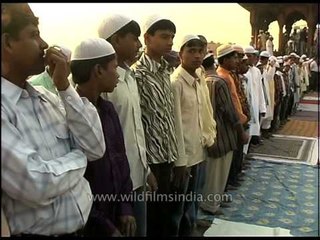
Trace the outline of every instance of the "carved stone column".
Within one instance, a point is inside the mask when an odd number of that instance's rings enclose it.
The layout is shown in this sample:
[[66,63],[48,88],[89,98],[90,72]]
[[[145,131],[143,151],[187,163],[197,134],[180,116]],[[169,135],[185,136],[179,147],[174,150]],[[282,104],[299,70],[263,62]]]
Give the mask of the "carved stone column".
[[283,14],[279,14],[277,18],[277,20],[279,27],[279,48],[278,50],[281,55],[284,55],[285,50],[284,46],[284,41],[283,36],[284,36],[283,32],[283,28],[285,23],[284,15]]

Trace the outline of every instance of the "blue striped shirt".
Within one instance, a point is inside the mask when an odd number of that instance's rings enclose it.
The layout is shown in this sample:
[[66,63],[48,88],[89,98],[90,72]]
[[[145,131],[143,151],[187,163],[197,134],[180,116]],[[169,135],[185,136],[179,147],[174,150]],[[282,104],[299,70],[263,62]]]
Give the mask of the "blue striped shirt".
[[106,149],[101,123],[96,108],[85,98],[80,98],[74,88],[70,86],[64,91],[59,92],[60,98],[42,87],[38,90],[27,82],[24,90],[2,77],[1,82],[1,171],[2,205],[9,224],[12,235],[21,234],[55,235],[71,233],[83,227],[87,220],[92,204],[91,191],[88,183],[84,176],[88,160],[95,160],[102,157]]

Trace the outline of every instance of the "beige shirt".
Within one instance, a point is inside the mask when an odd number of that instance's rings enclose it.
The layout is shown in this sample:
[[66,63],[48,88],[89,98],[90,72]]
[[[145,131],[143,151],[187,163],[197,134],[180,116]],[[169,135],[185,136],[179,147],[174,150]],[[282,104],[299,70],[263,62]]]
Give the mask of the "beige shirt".
[[185,166],[189,167],[204,161],[206,157],[205,147],[210,146],[214,143],[214,139],[216,135],[215,126],[215,121],[213,120],[212,109],[208,104],[210,100],[206,98],[209,97],[207,86],[204,79],[199,76],[195,78],[189,74],[186,70],[179,66],[171,76],[174,99],[174,112],[178,152],[178,158],[175,162],[175,166]]

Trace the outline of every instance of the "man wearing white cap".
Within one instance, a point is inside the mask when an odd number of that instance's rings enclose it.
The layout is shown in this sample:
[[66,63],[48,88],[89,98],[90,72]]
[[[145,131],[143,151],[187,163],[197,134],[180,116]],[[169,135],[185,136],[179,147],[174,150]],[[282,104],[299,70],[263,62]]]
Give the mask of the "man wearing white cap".
[[[59,49],[49,48],[46,42],[39,36],[38,19],[32,12],[28,4],[15,4],[1,4],[2,11],[1,20],[2,27],[1,62],[1,105],[2,109],[1,120],[1,167],[2,207],[7,218],[10,230],[12,236],[23,236],[33,238],[41,236],[75,236],[79,230],[83,228],[88,218],[92,203],[91,190],[87,180],[83,177],[88,161],[92,161],[102,157],[105,151],[105,142],[98,113],[95,107],[85,98],[81,98],[67,79],[70,69],[65,57]],[[25,80],[28,76],[39,74],[45,70],[45,61],[52,70],[52,79],[59,93],[59,97],[44,88],[40,91]]]
[[262,135],[264,138],[268,138],[272,135],[269,131],[269,130],[271,126],[271,122],[273,118],[273,106],[274,100],[271,99],[273,95],[272,94],[270,88],[270,86],[274,86],[275,85],[271,83],[275,80],[273,80],[272,69],[270,65],[269,67],[268,61],[270,56],[268,52],[266,51],[261,51],[259,61],[257,65],[262,75],[262,80],[264,95],[266,103],[266,114],[260,120],[261,129]]
[[[248,120],[249,122],[251,118],[251,106],[248,101],[248,98],[251,98],[250,95],[247,95],[247,79],[243,74],[247,72],[248,70],[247,56],[244,53],[244,49],[239,45],[234,45],[232,46],[236,51],[238,56],[238,60],[236,70],[231,72],[233,72],[232,76],[233,76],[235,81],[234,81],[237,91],[241,105],[243,113],[245,114]],[[243,164],[243,154],[247,154],[247,149],[244,149],[244,145],[239,144],[238,151],[236,154],[238,155],[238,161],[233,162],[231,168],[235,167],[236,173],[237,171],[237,180],[240,181],[244,179],[242,177],[241,179]],[[250,130],[249,129],[249,125],[248,124],[244,124],[243,126],[246,131]]]
[[298,70],[298,68],[300,56],[298,55],[294,52],[291,52],[289,56],[290,64],[291,68],[291,72],[290,77],[291,75],[290,81],[293,87],[293,103],[291,107],[291,114],[295,113],[297,110],[299,104],[300,98],[300,83],[301,81],[300,76]]
[[273,37],[271,36],[269,36],[268,40],[266,42],[266,51],[270,54],[268,55],[273,56],[273,51],[274,47],[273,42]]
[[[143,127],[144,127],[146,143],[147,161],[158,183],[158,190],[154,196],[157,198],[158,194],[167,194],[171,193],[170,185],[172,168],[174,162],[177,158],[177,146],[174,123],[173,108],[174,101],[170,81],[170,67],[167,61],[163,57],[165,53],[169,53],[172,50],[173,40],[176,30],[174,23],[167,19],[157,15],[153,15],[148,17],[143,26],[144,39],[146,46],[145,51],[133,67],[139,91]],[[147,236],[168,236],[171,219],[170,206],[169,202],[154,199],[147,203]]]
[[[182,194],[197,194],[199,189],[197,189],[199,177],[199,167],[206,157],[205,149],[213,145],[215,136],[215,124],[207,93],[207,87],[204,79],[200,80],[201,76],[195,72],[201,66],[204,55],[204,44],[197,35],[185,35],[181,42],[179,55],[181,60],[181,64],[174,72],[171,76],[174,100],[174,109],[175,125],[178,149],[178,157],[175,163],[175,169],[181,169],[182,174],[174,176],[173,185],[175,191]],[[173,203],[173,225],[171,235],[176,236],[189,236],[195,223],[195,213],[193,209],[194,199],[191,201],[185,201]],[[211,134],[207,134],[206,129],[211,129]]]
[[286,122],[288,118],[288,117],[291,113],[291,109],[293,101],[293,85],[292,85],[290,80],[291,76],[291,68],[289,60],[288,60],[284,62],[283,67],[283,76],[285,84],[286,94],[286,96],[284,100],[284,110],[281,110],[280,118],[281,124],[281,126],[280,127],[284,125]]
[[[216,196],[222,196],[226,186],[234,151],[237,149],[238,145],[237,139],[242,139],[243,142],[248,136],[244,130],[242,125],[232,103],[230,92],[225,80],[218,76],[215,71],[213,53],[205,55],[202,65],[206,71],[206,79],[210,94],[210,98],[212,105],[214,117],[217,125],[216,129],[217,135],[214,145],[208,149],[208,158],[206,167],[205,184],[203,190],[203,198],[207,200],[210,195]],[[216,215],[223,215],[219,208],[225,206],[220,200],[215,198],[213,201],[205,201],[201,202],[200,207],[204,210]]]
[[[27,80],[34,86],[42,86],[51,92],[57,95],[58,95],[58,92],[52,80],[52,70],[48,67],[50,66],[46,66],[45,71],[42,73],[38,75],[33,76]],[[53,47],[61,50],[61,51],[65,56],[68,63],[70,62],[71,56],[71,51],[65,47],[58,45],[53,45]]]
[[[253,47],[249,46],[243,50],[248,58],[249,70],[245,75],[248,80],[247,86],[248,84],[248,90],[251,94],[251,101],[250,103],[252,107],[252,111],[251,118],[249,124],[249,135],[252,136],[251,141],[252,145],[260,144],[262,143],[260,137],[260,118],[265,115],[266,111],[266,105],[263,88],[262,81],[262,76],[260,71],[255,65],[256,58],[255,51]],[[245,146],[246,149],[249,146]]]
[[[227,44],[226,45],[222,45],[217,48],[217,56],[219,64],[217,71],[218,76],[222,77],[226,82],[228,86],[235,109],[240,121],[242,125],[246,125],[249,120],[243,111],[239,95],[238,94],[235,82],[237,79],[234,72],[236,70],[238,61],[238,56],[236,51],[231,45]],[[240,186],[240,183],[238,181],[238,171],[236,166],[241,162],[242,154],[233,154],[233,162],[230,171],[228,179],[228,183],[233,186],[236,187]],[[239,138],[238,145],[240,147],[247,142],[242,142]],[[238,151],[242,152],[242,149]]]
[[[77,91],[81,97],[86,97],[98,110],[103,130],[106,146],[106,151],[103,157],[95,161],[88,164],[86,171],[84,175],[89,182],[94,196],[100,194],[105,196],[112,194],[117,197],[128,196],[132,193],[132,182],[130,176],[130,172],[120,121],[112,103],[99,97],[102,92],[112,92],[118,83],[117,62],[115,51],[110,43],[101,38],[89,38],[79,43],[75,49],[72,58],[70,67],[74,83],[77,84]],[[84,232],[85,236],[134,236],[136,225],[131,202],[120,199],[111,201],[94,201]]]
[[[104,18],[99,27],[98,33],[100,37],[105,39],[111,43],[116,52],[118,64],[117,71],[119,75],[119,83],[113,92],[105,93],[101,94],[103,98],[112,102],[118,114],[123,131],[126,151],[130,167],[130,174],[133,184],[133,189],[136,195],[143,194],[146,190],[146,182],[150,186],[149,190],[153,191],[157,190],[157,184],[155,178],[147,164],[145,136],[141,118],[141,112],[139,94],[135,77],[128,64],[134,60],[141,46],[141,44],[138,38],[141,32],[138,23],[130,18],[122,15],[115,14]],[[137,231],[135,236],[146,236],[146,201],[134,201],[134,213],[137,223]]]

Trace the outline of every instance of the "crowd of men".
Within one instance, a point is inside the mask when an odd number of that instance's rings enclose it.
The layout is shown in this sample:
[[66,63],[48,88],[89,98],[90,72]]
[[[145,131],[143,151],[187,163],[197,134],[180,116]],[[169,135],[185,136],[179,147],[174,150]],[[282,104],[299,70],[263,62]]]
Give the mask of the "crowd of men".
[[[195,33],[184,36],[178,47],[178,57],[172,53],[173,40],[178,29],[171,20],[158,15],[150,15],[141,26],[131,18],[116,14],[108,16],[98,26],[98,37],[80,40],[73,52],[61,46],[49,46],[40,36],[37,20],[27,3],[15,4],[2,4],[2,70],[1,85],[2,127],[1,140],[2,194],[1,198],[2,235],[25,236],[190,236],[198,224],[204,224],[196,218],[199,209],[216,216],[223,214],[222,208],[228,207],[229,200],[215,197],[208,201],[201,201],[197,198],[161,201],[157,196],[200,194],[205,199],[211,195],[219,196],[240,186],[249,163],[244,160],[248,149],[259,145],[274,132],[286,123],[288,117],[296,111],[301,97],[307,91],[318,91],[319,58],[315,57],[309,64],[305,55],[299,56],[293,52],[287,56],[275,57],[266,51],[258,51],[251,46],[246,47],[225,44],[218,47],[215,60],[214,54],[207,51],[207,42],[204,36]],[[139,40],[141,33],[144,38],[145,50],[137,59],[137,55],[142,45]],[[147,192],[153,194],[153,199],[133,199],[129,196],[145,196]]]

